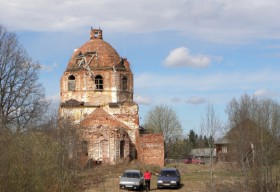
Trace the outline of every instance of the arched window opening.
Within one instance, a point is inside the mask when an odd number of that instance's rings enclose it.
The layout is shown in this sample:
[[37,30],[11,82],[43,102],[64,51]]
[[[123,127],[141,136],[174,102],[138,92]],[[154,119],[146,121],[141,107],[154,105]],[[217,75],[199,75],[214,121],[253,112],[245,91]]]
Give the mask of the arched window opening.
[[122,140],[120,142],[120,158],[124,158],[124,148],[125,142],[126,141]]
[[123,76],[121,82],[121,90],[123,91],[127,91],[128,87],[128,80],[126,76]]
[[68,78],[68,91],[74,91],[76,86],[76,82],[75,77],[74,75],[70,75]]
[[100,156],[99,156],[102,160],[104,162],[108,161],[109,155],[109,144],[108,140],[104,140],[100,141]]
[[97,75],[95,78],[95,85],[97,90],[103,90],[103,79],[101,75]]

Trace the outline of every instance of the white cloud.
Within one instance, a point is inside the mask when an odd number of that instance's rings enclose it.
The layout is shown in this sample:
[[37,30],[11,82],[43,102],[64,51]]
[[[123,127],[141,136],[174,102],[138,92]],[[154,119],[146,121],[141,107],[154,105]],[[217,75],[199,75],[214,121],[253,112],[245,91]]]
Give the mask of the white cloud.
[[270,89],[279,89],[279,86],[274,82],[279,82],[280,80],[279,72],[270,70],[252,71],[247,71],[242,71],[215,72],[204,74],[183,73],[185,74],[169,74],[168,78],[164,75],[157,74],[145,73],[139,75],[135,75],[135,88],[143,90],[152,90],[161,89],[167,91],[174,91],[174,89],[178,89],[180,91],[186,90],[197,91],[230,90],[249,90],[256,89],[261,85],[270,87]]
[[57,63],[53,63],[52,65],[42,65],[41,63],[40,67],[41,65],[41,70],[47,71],[48,72],[52,72],[56,67],[57,69],[58,65]]
[[125,0],[120,0],[116,1],[112,0],[95,1],[83,0],[30,0],[26,1],[12,0],[1,2],[0,11],[0,22],[12,29],[18,30],[41,31],[74,31],[77,29],[89,28],[89,26],[100,27],[109,31],[120,32],[137,33],[161,31],[176,31],[189,37],[194,37],[210,41],[230,42],[234,43],[257,39],[280,39],[280,22],[278,22],[280,5],[280,1],[276,0],[247,0],[245,4],[243,0],[225,1],[213,0],[195,0],[191,1],[181,0],[172,1],[160,0],[148,1],[150,0],[137,0],[133,1]]
[[166,66],[175,67],[181,66],[200,67],[206,67],[210,64],[211,60],[210,57],[203,55],[192,55],[189,49],[185,47],[180,47],[171,51],[165,60],[164,63]]
[[186,100],[186,103],[198,105],[196,104],[202,104],[206,102],[206,99],[203,98],[198,96],[193,96],[189,98]]
[[258,89],[260,90],[256,90],[254,93],[254,96],[259,97],[264,97],[269,98],[274,97],[279,95],[280,94],[275,91],[273,91],[265,89]]
[[[217,103],[227,102],[231,99],[245,93],[253,94],[255,91],[255,95],[263,95],[267,92],[261,91],[256,91],[260,86],[265,87],[274,98],[280,100],[280,94],[276,95],[275,94],[280,92],[278,84],[274,82],[280,82],[280,77],[277,70],[273,71],[274,70],[247,71],[243,71],[214,72],[206,74],[195,74],[191,73],[177,74],[169,74],[168,77],[165,75],[147,73],[139,75],[135,75],[135,92],[143,95],[152,96],[156,98],[153,102],[161,102],[180,103],[180,99],[186,101],[187,103],[198,104],[204,102],[203,98],[207,100],[213,101]],[[197,96],[203,95],[203,97],[194,97],[189,98],[190,94]],[[184,99],[181,98],[188,98],[188,100]]]
[[181,98],[175,97],[171,99],[172,102],[177,103],[181,102],[183,100],[179,99]]
[[134,101],[138,104],[145,105],[150,105],[152,103],[152,99],[148,97],[137,95],[134,97]]

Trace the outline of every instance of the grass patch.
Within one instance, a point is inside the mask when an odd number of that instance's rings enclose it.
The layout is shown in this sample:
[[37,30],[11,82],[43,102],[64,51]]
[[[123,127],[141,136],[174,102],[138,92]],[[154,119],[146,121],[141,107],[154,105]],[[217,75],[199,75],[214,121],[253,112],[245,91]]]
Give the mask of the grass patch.
[[[231,164],[216,164],[212,167],[213,171],[213,179],[211,184],[210,175],[210,166],[207,164],[203,165],[185,164],[169,164],[165,167],[174,167],[178,168],[181,174],[181,181],[182,185],[180,189],[175,191],[182,192],[202,192],[213,191],[218,192],[239,191],[236,189],[240,189],[241,177],[240,172],[237,167]],[[151,183],[151,187],[152,191],[174,192],[174,190],[157,190],[157,185],[156,184],[157,178],[156,173],[159,173],[161,167],[150,165],[144,165],[137,162],[132,162],[128,164],[124,164],[113,166],[99,166],[91,169],[80,171],[77,175],[75,182],[73,185],[73,191],[82,192],[105,192],[109,191],[120,192],[126,192],[123,190],[119,189],[119,176],[127,169],[139,169],[143,171],[148,170],[154,173],[152,177]],[[275,168],[276,172],[279,171],[279,166]]]

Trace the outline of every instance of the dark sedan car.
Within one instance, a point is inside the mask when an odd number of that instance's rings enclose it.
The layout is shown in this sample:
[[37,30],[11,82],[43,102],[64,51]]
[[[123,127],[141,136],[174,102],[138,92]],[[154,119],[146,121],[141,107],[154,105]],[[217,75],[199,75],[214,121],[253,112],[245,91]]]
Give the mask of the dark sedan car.
[[181,180],[179,170],[176,168],[162,168],[157,179],[157,188],[172,188],[172,187],[176,188],[180,188],[180,182]]

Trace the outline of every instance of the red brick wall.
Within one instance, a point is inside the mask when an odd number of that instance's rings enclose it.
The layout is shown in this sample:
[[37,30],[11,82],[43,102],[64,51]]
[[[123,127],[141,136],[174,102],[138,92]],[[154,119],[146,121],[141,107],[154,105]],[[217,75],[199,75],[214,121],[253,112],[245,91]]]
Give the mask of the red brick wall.
[[162,134],[143,134],[139,136],[138,151],[138,160],[142,163],[146,164],[150,164],[157,165],[163,167],[164,165],[164,138]]

